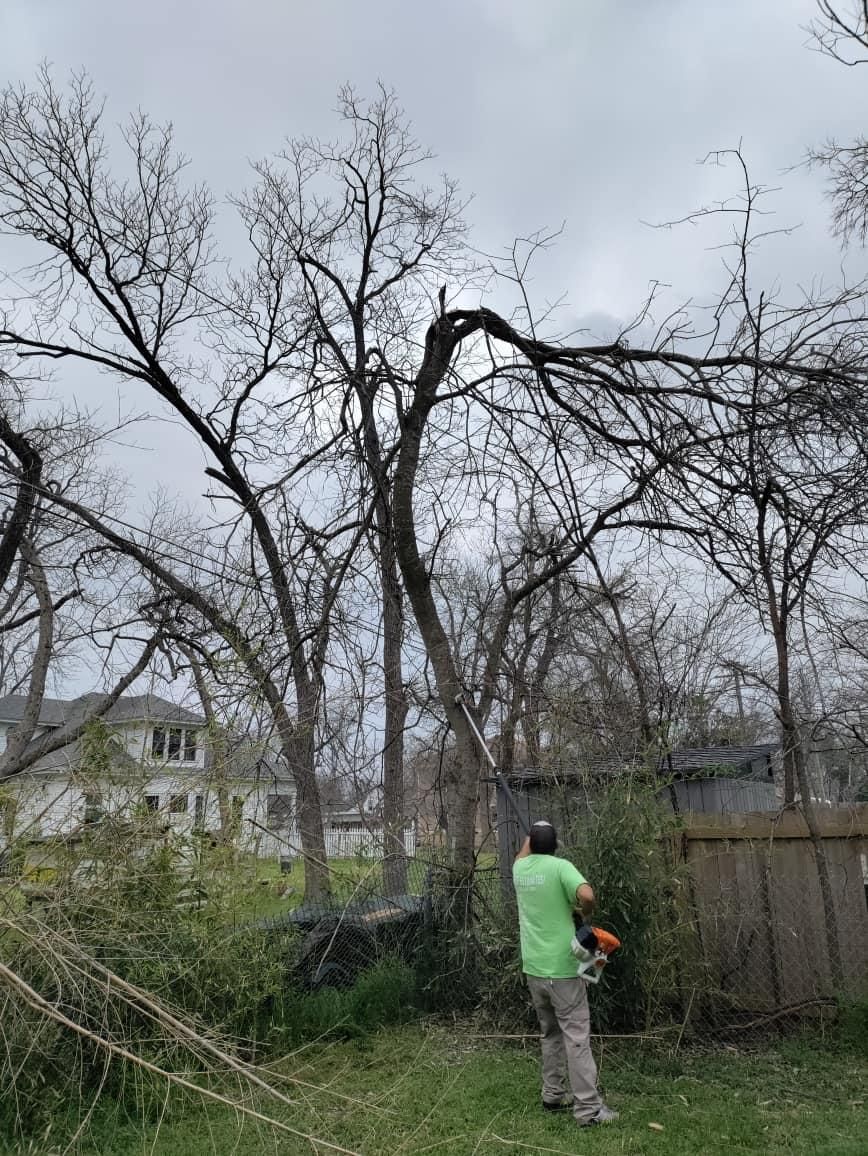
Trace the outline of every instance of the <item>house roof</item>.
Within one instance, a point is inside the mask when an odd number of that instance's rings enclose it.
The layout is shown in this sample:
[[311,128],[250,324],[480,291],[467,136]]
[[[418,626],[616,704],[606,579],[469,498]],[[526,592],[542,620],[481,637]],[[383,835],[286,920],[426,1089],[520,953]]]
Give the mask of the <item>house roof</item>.
[[[109,723],[132,721],[164,722],[200,726],[205,726],[205,718],[158,695],[121,696],[102,717]],[[71,700],[44,698],[37,723],[41,726],[57,727],[79,720],[84,713],[92,710],[105,696],[95,693],[90,693]],[[27,702],[27,697],[22,695],[7,695],[0,698],[0,722],[15,723],[22,718]]]
[[[204,717],[156,695],[121,696],[102,717],[110,724],[141,721],[206,728]],[[255,779],[281,784],[293,782],[284,762],[266,745],[242,738],[229,741],[225,773],[230,780]],[[43,699],[38,725],[55,729],[73,726],[98,705],[101,695],[87,694],[73,700]],[[82,741],[78,739],[43,757],[25,770],[24,775],[36,776],[69,774],[81,768],[83,754]],[[0,723],[14,723],[20,720],[26,705],[26,697],[19,695],[0,696]],[[115,771],[142,770],[142,764],[125,752],[119,744],[113,744],[109,755]],[[203,776],[203,766],[181,761],[166,763],[165,772]],[[210,745],[205,741],[205,775],[214,773],[213,753]],[[152,774],[163,765],[146,763],[148,769]],[[28,749],[32,749],[40,743],[37,737]]]
[[[84,752],[84,744],[81,738],[65,745],[57,750],[45,755],[30,766],[18,777],[24,782],[29,778],[40,778],[44,776],[69,775],[79,771],[82,767]],[[139,764],[118,745],[112,745],[109,751],[110,760],[114,771],[121,770],[131,772],[138,768]]]
[[[765,766],[780,749],[780,743],[767,743],[734,747],[720,746],[701,748],[684,748],[667,753],[659,759],[657,769],[661,775],[673,774],[679,777],[707,771],[710,778],[715,770],[731,770],[749,772],[758,764]],[[520,786],[549,781],[559,781],[583,778],[588,775],[608,777],[623,773],[630,765],[626,760],[600,759],[586,766],[560,767],[555,769],[525,768],[515,770],[507,777],[510,783]]]
[[[285,763],[270,750],[250,741],[231,744],[224,772],[228,781],[255,780],[291,789],[294,782]],[[182,762],[143,762],[127,753],[119,740],[110,744],[108,752],[113,773],[142,774],[152,778],[163,775],[182,779],[207,781],[216,774],[212,749],[206,744],[204,766]],[[43,756],[21,773],[21,780],[69,775],[81,770],[84,762],[84,740],[79,738]],[[36,738],[28,749],[33,749],[40,741]]]
[[718,746],[705,748],[687,748],[674,751],[664,756],[660,760],[658,769],[662,772],[670,771],[683,773],[697,771],[707,768],[731,768],[736,769],[745,765],[768,760],[780,750],[779,742],[735,747]]

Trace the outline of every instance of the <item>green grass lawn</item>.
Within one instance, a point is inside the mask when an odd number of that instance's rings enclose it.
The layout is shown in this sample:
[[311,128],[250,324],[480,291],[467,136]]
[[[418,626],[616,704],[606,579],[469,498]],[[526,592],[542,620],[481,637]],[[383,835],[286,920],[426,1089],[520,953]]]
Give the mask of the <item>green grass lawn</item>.
[[[231,863],[211,863],[191,879],[191,884],[202,884],[202,897],[199,901],[201,910],[217,909],[239,924],[282,915],[299,906],[304,899],[304,864],[301,858],[295,859],[289,872],[283,875],[277,859],[259,859],[244,853]],[[333,897],[341,903],[383,891],[383,865],[375,859],[360,857],[329,860]],[[25,905],[20,881],[0,881],[0,911],[7,915],[21,911]],[[421,894],[425,885],[425,852],[423,848],[416,861],[409,864],[407,890],[412,894]],[[491,869],[496,864],[494,855],[480,855],[478,867]]]
[[[234,870],[235,884],[228,902],[229,909],[239,921],[278,916],[292,910],[301,904],[304,894],[304,864],[300,859],[294,860],[290,873],[282,874],[277,860],[243,860]],[[345,902],[359,895],[363,895],[382,889],[382,864],[359,857],[355,859],[334,859],[329,861],[334,897]]]
[[[367,1156],[427,1153],[486,1156],[533,1153],[681,1156],[711,1153],[822,1153],[826,1156],[863,1156],[868,1150],[868,1057],[853,1050],[815,1048],[806,1043],[786,1042],[763,1052],[724,1050],[709,1054],[684,1053],[667,1060],[636,1048],[598,1049],[602,1084],[610,1104],[621,1112],[620,1122],[605,1129],[579,1130],[569,1117],[544,1114],[538,1106],[537,1050],[478,1038],[472,1025],[416,1026],[389,1029],[359,1041],[313,1046],[279,1065],[279,1070],[309,1083],[304,1087],[283,1085],[298,1101],[298,1107],[269,1109],[295,1128]],[[158,1153],[162,1156],[324,1154],[329,1150],[293,1136],[274,1133],[221,1107],[168,1113],[160,1126],[106,1128],[91,1152],[107,1156]]]
[[[222,869],[225,878],[233,879],[228,908],[239,922],[278,916],[295,908],[304,900],[304,865],[301,859],[294,860],[290,873],[282,874],[277,861],[243,856],[233,869]],[[382,864],[376,860],[360,856],[356,858],[329,860],[334,898],[343,902],[383,891]],[[425,885],[424,854],[420,854],[419,859],[409,865],[407,888],[410,894],[421,894]],[[495,855],[479,855],[478,867],[492,869],[497,865]]]

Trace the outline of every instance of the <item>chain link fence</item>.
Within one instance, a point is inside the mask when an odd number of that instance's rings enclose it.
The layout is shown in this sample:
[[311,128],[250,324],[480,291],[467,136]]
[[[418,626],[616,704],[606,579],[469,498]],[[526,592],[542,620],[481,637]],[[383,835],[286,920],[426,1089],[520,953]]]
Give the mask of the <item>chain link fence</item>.
[[[535,1024],[521,973],[516,912],[507,863],[479,865],[470,876],[457,873],[432,849],[388,863],[367,856],[331,863],[332,894],[318,900],[304,899],[300,863],[292,865],[292,886],[277,871],[263,881],[261,864],[252,864],[240,885],[242,899],[266,885],[272,908],[262,915],[253,903],[226,902],[217,892],[226,871],[216,863],[205,881],[175,867],[167,848],[148,858],[130,858],[117,878],[82,878],[81,864],[48,882],[10,871],[4,881],[4,939],[18,950],[24,927],[35,943],[45,929],[61,934],[83,952],[144,985],[151,981],[197,1014],[214,1014],[233,1031],[244,1023],[246,1000],[261,1021],[256,1038],[266,1038],[278,988],[295,991],[298,1007],[321,992],[348,991],[378,968],[397,966],[412,980],[403,997],[425,1012],[478,1012],[503,1034],[534,1032]],[[695,816],[675,828],[614,807],[612,815],[599,815],[594,837],[580,833],[567,851],[596,887],[600,904],[595,920],[623,941],[591,995],[594,1030],[603,1035],[633,1035],[669,1043],[743,1041],[789,1029],[795,1022],[823,1024],[843,1000],[868,999],[867,807],[822,815],[823,837],[818,848],[799,816]],[[833,904],[824,903],[817,852],[823,861]],[[54,974],[41,955],[33,976]]]
[[[616,933],[623,942],[591,996],[595,1027],[603,1034],[634,1034],[662,1040],[731,1041],[787,1030],[795,1023],[825,1022],[842,1001],[868,999],[868,870],[866,866],[866,808],[824,814],[821,845],[814,845],[800,816],[698,816],[658,840],[659,861],[646,882],[625,895],[625,882],[612,871],[600,880],[601,924]],[[479,1009],[504,1030],[533,1028],[521,975],[516,912],[508,874],[494,866],[479,867],[470,879],[458,876],[433,855],[405,859],[406,892],[385,892],[381,865],[337,874],[334,892],[327,900],[306,903],[257,924],[265,936],[294,931],[300,945],[294,975],[310,989],[351,985],[359,974],[387,959],[398,959],[415,971],[423,1004],[431,1010]],[[832,896],[831,908],[824,902],[817,857],[822,856]],[[607,888],[618,893],[607,903]]]

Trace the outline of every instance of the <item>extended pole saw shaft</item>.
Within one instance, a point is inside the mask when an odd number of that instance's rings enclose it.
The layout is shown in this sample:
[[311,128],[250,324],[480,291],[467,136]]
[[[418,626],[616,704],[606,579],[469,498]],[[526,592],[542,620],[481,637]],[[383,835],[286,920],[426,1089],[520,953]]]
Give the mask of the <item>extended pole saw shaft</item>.
[[458,695],[455,700],[456,705],[460,706],[471,728],[491,767],[495,779],[507,800],[516,818],[519,827],[525,836],[529,835],[529,828],[518,806],[509,786],[499,770],[491,753],[464,700],[463,695]]

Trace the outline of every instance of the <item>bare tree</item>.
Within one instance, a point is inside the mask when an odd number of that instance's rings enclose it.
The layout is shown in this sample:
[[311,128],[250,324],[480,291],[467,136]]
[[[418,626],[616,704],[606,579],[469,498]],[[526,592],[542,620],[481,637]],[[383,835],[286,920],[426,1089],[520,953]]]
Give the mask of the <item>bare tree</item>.
[[[865,193],[868,176],[868,138],[861,135],[851,142],[844,144],[830,136],[822,146],[812,146],[807,154],[809,163],[826,171],[828,178],[827,194],[831,203],[833,232],[845,243],[854,240],[863,245],[868,237],[868,198]],[[833,4],[828,0],[817,0],[818,16],[808,28],[817,51],[846,66],[853,67],[868,62],[868,2],[864,0],[847,0]]]
[[[149,665],[161,640],[160,614],[156,606],[126,608],[128,599],[118,606],[119,588],[112,575],[113,563],[103,567],[92,536],[81,532],[80,526],[59,520],[44,497],[45,484],[57,492],[87,491],[98,507],[104,486],[87,468],[99,435],[79,416],[34,417],[28,413],[26,391],[4,374],[0,383],[0,492],[11,490],[15,496],[8,510],[0,550],[4,555],[5,588],[0,606],[0,636],[4,653],[14,652],[14,660],[4,664],[0,685],[5,692],[23,692],[25,700],[21,718],[12,730],[0,759],[0,780],[18,776],[45,756],[81,736],[90,723],[108,710]],[[63,659],[88,653],[91,660],[102,648],[110,690],[90,698],[75,720],[55,732],[35,738],[50,674],[56,675]],[[131,643],[140,651],[127,669],[116,670],[126,662]]]
[[[668,497],[673,515],[668,532],[678,534],[691,552],[698,548],[763,624],[774,646],[774,696],[783,745],[785,803],[792,804],[798,792],[813,844],[833,950],[832,969],[840,979],[841,965],[829,873],[813,802],[794,683],[793,653],[807,608],[824,598],[835,574],[861,553],[868,510],[864,481],[867,459],[863,420],[868,408],[864,371],[864,309],[860,291],[845,291],[825,302],[811,301],[789,310],[751,288],[749,258],[756,241],[754,220],[761,191],[751,184],[742,158],[735,154],[746,180],[741,202],[727,209],[735,221],[731,280],[724,300],[731,309],[738,301],[745,341],[758,351],[777,346],[776,357],[757,356],[744,376],[737,418],[723,437],[697,441],[694,450],[667,473]],[[786,368],[794,357],[821,372],[807,375]]]
[[[327,888],[322,822],[314,766],[314,738],[330,608],[348,553],[326,554],[344,539],[351,556],[366,525],[353,518],[348,532],[327,516],[310,525],[289,487],[322,451],[315,405],[307,393],[276,406],[271,385],[309,339],[309,325],[298,323],[298,286],[282,252],[255,245],[251,272],[212,285],[211,198],[205,189],[183,187],[184,160],[174,154],[170,130],[157,128],[142,116],[133,119],[123,134],[135,179],[129,183],[112,174],[101,126],[102,112],[85,80],[75,80],[64,98],[44,71],[35,90],[8,89],[0,107],[0,219],[7,230],[30,240],[43,250],[31,273],[34,289],[26,315],[1,325],[0,342],[24,358],[47,360],[75,359],[144,386],[183,422],[213,461],[205,471],[218,487],[214,497],[235,511],[223,530],[227,543],[238,535],[249,557],[254,586],[280,636],[294,701],[288,709],[281,683],[222,609],[161,561],[161,550],[91,519],[86,523],[141,566],[173,596],[189,603],[241,655],[273,709],[285,757],[297,782],[300,831],[308,861],[308,886],[312,895]],[[261,480],[260,464],[270,461],[277,478]],[[83,508],[73,502],[65,508],[81,516]],[[320,584],[313,599],[311,582]]]
[[[4,512],[0,537],[0,591],[4,590],[24,540],[29,531],[36,505],[37,494],[42,471],[42,459],[36,446],[23,434],[14,428],[5,412],[0,412],[0,438],[5,452],[11,454],[17,461],[20,471],[15,487],[15,496],[12,506]],[[0,370],[0,385],[8,389],[12,380]]]
[[407,708],[402,659],[404,631],[403,593],[395,550],[392,502],[392,468],[403,408],[402,388],[414,359],[419,328],[442,276],[453,280],[466,275],[469,265],[463,242],[462,208],[455,185],[444,177],[434,189],[420,183],[429,156],[414,140],[393,94],[382,89],[372,102],[364,102],[348,88],[340,94],[340,112],[348,133],[338,146],[306,139],[295,142],[276,161],[257,164],[259,185],[239,202],[249,233],[260,252],[277,255],[296,270],[300,313],[309,328],[310,340],[289,371],[303,374],[311,394],[331,399],[335,409],[347,414],[347,432],[361,473],[356,490],[369,491],[375,517],[371,541],[379,576],[382,623],[382,674],[384,689],[384,732],[382,758],[383,820],[386,839],[386,885],[389,890],[405,891],[403,750]]
[[[516,247],[502,272],[518,298],[518,312],[510,319],[484,307],[448,306],[448,286],[463,294],[472,264],[465,255],[454,186],[430,194],[415,183],[420,155],[389,95],[367,106],[345,95],[349,143],[336,149],[307,142],[292,146],[279,163],[259,165],[260,184],[239,203],[255,254],[250,274],[218,281],[210,243],[210,199],[202,189],[186,191],[168,134],[139,117],[126,132],[136,182],[125,185],[110,175],[93,97],[80,81],[64,101],[44,75],[36,91],[8,91],[0,113],[0,221],[47,251],[31,316],[0,327],[0,342],[21,357],[80,359],[145,386],[177,414],[213,459],[208,471],[232,513],[215,548],[234,559],[228,573],[238,575],[236,542],[249,556],[260,640],[268,623],[278,630],[293,705],[287,710],[281,673],[231,613],[154,554],[153,544],[99,524],[79,502],[65,505],[223,637],[272,707],[286,757],[298,781],[302,835],[311,859],[322,858],[322,827],[315,772],[315,738],[332,611],[371,525],[382,601],[389,809],[398,819],[405,703],[401,674],[401,579],[457,748],[447,792],[451,851],[462,870],[471,866],[480,754],[458,698],[467,690],[432,573],[453,516],[452,496],[462,484],[478,508],[528,487],[550,536],[530,570],[508,563],[482,659],[473,711],[483,724],[495,700],[509,633],[525,601],[548,587],[604,539],[634,524],[661,532],[681,528],[671,517],[669,477],[698,472],[733,439],[788,420],[834,390],[851,391],[863,367],[861,346],[849,339],[860,300],[859,289],[792,309],[749,298],[740,262],[705,328],[684,310],[653,326],[650,300],[617,341],[600,345],[542,338],[554,319],[534,310],[527,293],[527,261],[542,242]],[[341,497],[313,523],[303,495],[313,467],[327,462]],[[756,404],[755,381],[775,383]],[[313,885],[325,887],[324,866]]]
[[845,4],[833,3],[828,0],[817,0],[818,16],[809,28],[818,50],[847,66],[853,66],[868,61],[868,0],[845,0]]

